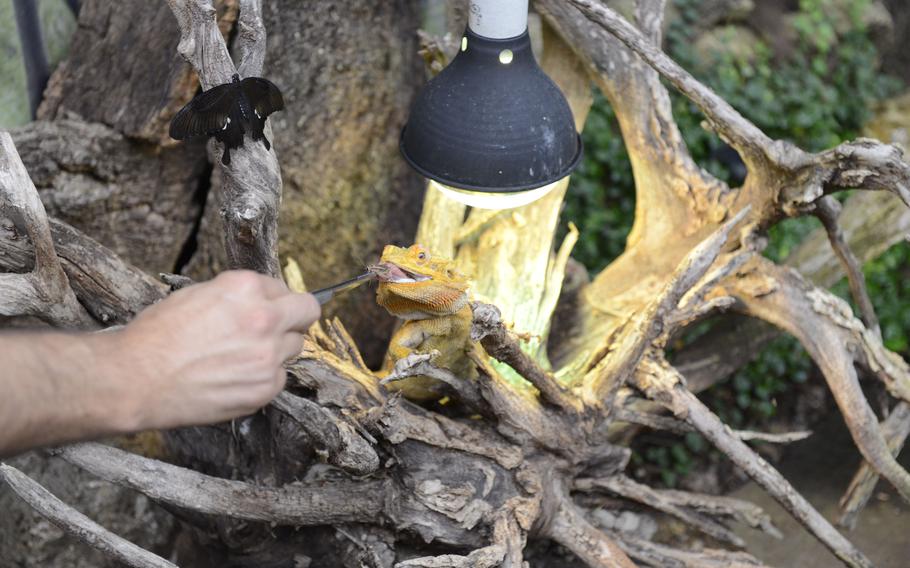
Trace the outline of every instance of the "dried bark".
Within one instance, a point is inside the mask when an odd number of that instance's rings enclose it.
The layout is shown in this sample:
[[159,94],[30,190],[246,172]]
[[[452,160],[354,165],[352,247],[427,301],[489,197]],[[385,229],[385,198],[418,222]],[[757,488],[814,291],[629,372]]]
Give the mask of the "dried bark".
[[94,328],[96,324],[86,310],[79,304],[55,251],[47,215],[9,134],[0,131],[0,214],[11,222],[10,228],[22,235],[27,235],[33,244],[35,256],[33,270],[24,274],[0,273],[0,315],[9,316],[25,315],[40,318],[47,322],[66,328]]
[[[103,124],[127,137],[156,145],[173,146],[178,144],[168,137],[168,125],[172,116],[192,97],[198,87],[198,81],[191,69],[173,49],[180,35],[177,24],[165,3],[128,0],[114,4],[100,0],[85,0],[79,10],[79,27],[72,40],[67,59],[60,64],[52,77],[39,110],[39,119],[54,120],[75,114],[87,122]],[[227,34],[236,16],[236,0],[220,2],[222,31]]]
[[199,178],[205,168],[201,145],[153,150],[148,144],[135,142],[103,124],[64,119],[50,122],[34,122],[12,131],[14,141],[50,215],[91,235],[127,261],[153,273],[174,270],[185,243],[190,237],[199,209],[195,196]]
[[92,541],[94,547],[114,559],[134,568],[177,568],[174,564],[108,531],[85,516],[61,501],[40,485],[18,470],[5,464],[0,464],[0,477],[25,501],[53,523],[78,540]]
[[[165,3],[134,0],[113,3],[102,0],[87,0],[80,5],[79,22],[66,59],[59,64],[49,80],[38,114],[39,121],[19,128],[13,137],[51,215],[84,231],[129,262],[153,273],[175,271],[202,209],[197,194],[207,162],[202,144],[179,145],[168,137],[168,123],[175,112],[192,98],[200,85],[191,68],[180,60],[173,48],[179,36],[176,23]],[[221,30],[227,35],[236,16],[236,0],[218,1]]]
[[[283,265],[292,258],[300,265],[306,285],[312,289],[348,278],[377,258],[386,243],[411,243],[420,213],[422,182],[399,157],[398,140],[413,98],[424,77],[415,34],[419,16],[418,3],[404,0],[370,3],[353,0],[333,0],[320,3],[319,9],[302,9],[297,0],[276,0],[262,4],[262,21],[268,33],[268,52],[264,53],[263,74],[280,85],[287,109],[270,117],[283,185],[279,230],[279,257]],[[325,315],[342,317],[349,331],[356,338],[367,362],[375,368],[380,364],[395,320],[371,300],[371,290],[366,287],[338,298],[325,308]],[[205,210],[197,253],[191,261],[188,273],[199,281],[226,268],[218,198],[221,181],[216,171]]]

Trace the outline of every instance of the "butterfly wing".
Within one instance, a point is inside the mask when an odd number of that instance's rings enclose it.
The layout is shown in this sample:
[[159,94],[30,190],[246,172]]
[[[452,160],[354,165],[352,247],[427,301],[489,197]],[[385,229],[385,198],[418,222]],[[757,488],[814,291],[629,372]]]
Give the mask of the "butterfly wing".
[[284,109],[284,104],[283,97],[280,90],[275,84],[268,80],[260,77],[249,77],[241,80],[241,89],[253,108],[263,120],[269,115],[273,113]]
[[263,131],[266,118],[271,114],[284,109],[283,97],[278,87],[269,80],[258,77],[250,77],[242,80],[240,86],[253,112],[249,118],[251,126],[251,135],[254,140],[259,140],[263,138]]
[[222,163],[226,165],[230,164],[230,150],[241,147],[244,142],[243,116],[240,109],[240,106],[235,104],[231,109],[228,119],[223,127],[213,134],[213,137],[224,144],[224,152],[222,158]]
[[215,135],[227,125],[232,113],[232,108],[236,106],[238,93],[235,85],[228,83],[216,86],[196,96],[173,117],[170,126],[170,136],[177,140],[201,136],[208,136]]

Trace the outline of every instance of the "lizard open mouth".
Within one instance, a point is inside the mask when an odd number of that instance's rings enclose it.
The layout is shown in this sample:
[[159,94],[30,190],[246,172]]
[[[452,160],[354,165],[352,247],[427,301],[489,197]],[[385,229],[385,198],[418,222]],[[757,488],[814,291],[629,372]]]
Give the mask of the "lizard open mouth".
[[430,276],[423,275],[403,268],[390,262],[384,262],[379,264],[370,266],[369,270],[374,273],[381,282],[400,284],[415,283],[431,280]]

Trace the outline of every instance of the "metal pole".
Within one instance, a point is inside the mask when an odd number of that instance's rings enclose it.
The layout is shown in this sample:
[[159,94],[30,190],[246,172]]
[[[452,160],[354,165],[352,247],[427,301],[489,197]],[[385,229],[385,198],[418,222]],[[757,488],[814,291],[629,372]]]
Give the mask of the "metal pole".
[[30,105],[31,117],[35,118],[37,108],[43,98],[43,92],[49,77],[48,63],[41,31],[40,21],[35,0],[14,0],[13,5],[22,54],[24,61],[26,75],[28,96]]

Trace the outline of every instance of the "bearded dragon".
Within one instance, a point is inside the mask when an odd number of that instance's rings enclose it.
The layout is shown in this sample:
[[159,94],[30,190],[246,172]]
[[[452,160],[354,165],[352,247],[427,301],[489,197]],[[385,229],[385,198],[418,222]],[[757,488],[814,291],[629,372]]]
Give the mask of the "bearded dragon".
[[[454,261],[441,257],[434,257],[427,249],[415,244],[407,249],[390,245],[385,247],[379,263],[369,268],[378,278],[377,302],[391,314],[403,320],[403,324],[392,336],[387,359],[380,376],[388,375],[397,362],[414,353],[440,352],[431,362],[437,367],[445,369],[462,378],[472,378],[477,372],[465,352],[473,347],[470,338],[472,311],[468,297],[469,279],[455,270]],[[390,388],[402,391],[406,397],[418,400],[441,398],[437,388],[439,382],[423,375],[389,383]]]

